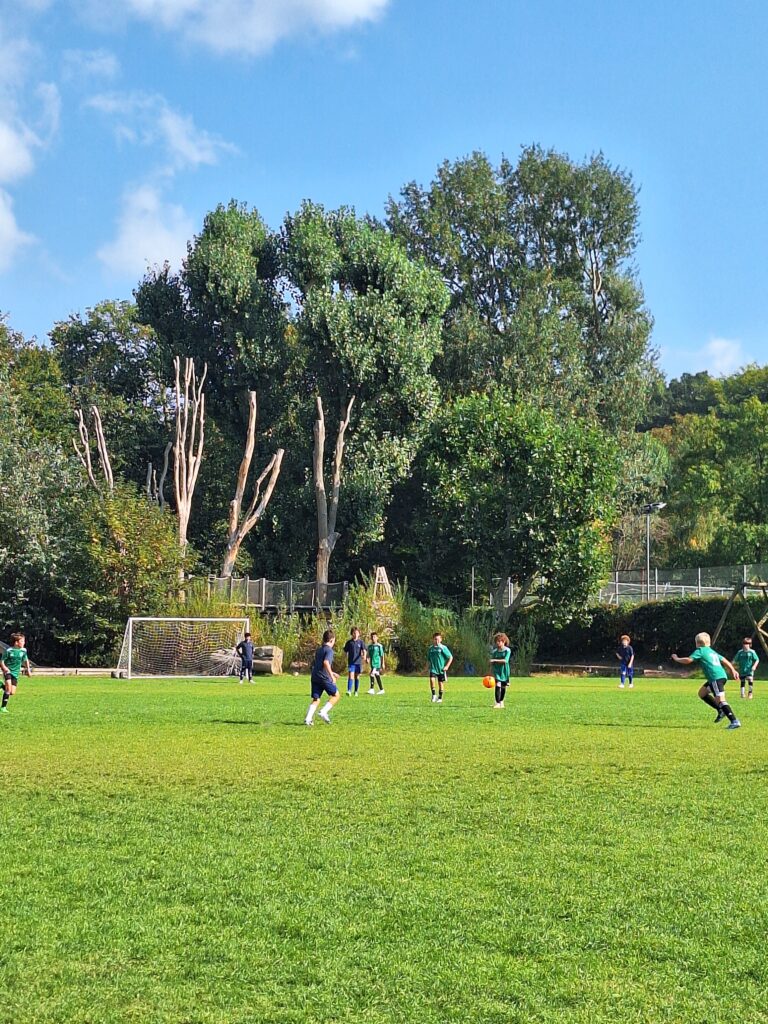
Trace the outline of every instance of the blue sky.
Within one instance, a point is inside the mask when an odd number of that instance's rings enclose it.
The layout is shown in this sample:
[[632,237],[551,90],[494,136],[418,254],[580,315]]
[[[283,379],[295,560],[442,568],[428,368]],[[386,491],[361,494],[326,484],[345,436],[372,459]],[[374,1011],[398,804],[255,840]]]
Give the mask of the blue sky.
[[178,262],[208,209],[233,197],[256,207],[273,227],[305,198],[379,214],[387,197],[411,179],[428,184],[438,164],[482,148],[495,160],[535,141],[580,159],[598,150],[631,173],[640,188],[641,230],[638,269],[655,322],[654,341],[669,376],[691,371],[729,372],[750,361],[768,362],[768,326],[763,239],[768,237],[767,61],[768,5],[759,2],[566,0],[0,0],[0,307],[15,329],[43,338],[54,323],[105,298],[128,298],[148,263]]

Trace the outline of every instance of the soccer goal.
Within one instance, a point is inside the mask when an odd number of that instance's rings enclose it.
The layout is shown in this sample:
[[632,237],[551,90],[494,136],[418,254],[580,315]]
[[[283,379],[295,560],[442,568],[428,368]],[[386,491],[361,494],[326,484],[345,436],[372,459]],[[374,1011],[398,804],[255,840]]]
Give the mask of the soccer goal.
[[239,661],[235,647],[250,629],[250,618],[188,618],[130,617],[127,623],[116,674],[119,678],[154,677],[178,678],[189,677],[226,676],[232,674]]

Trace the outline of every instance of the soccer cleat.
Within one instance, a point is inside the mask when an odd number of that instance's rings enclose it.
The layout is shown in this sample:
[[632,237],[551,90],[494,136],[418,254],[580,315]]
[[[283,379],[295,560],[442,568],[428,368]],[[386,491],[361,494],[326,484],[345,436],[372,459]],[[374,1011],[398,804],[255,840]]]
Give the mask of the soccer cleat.
[[367,693],[370,695],[374,695],[375,693],[375,689],[372,687],[368,689]]
[[730,722],[728,726],[727,725],[727,730],[732,730],[741,727],[741,722],[737,719],[733,720],[735,721]]
[[383,695],[385,694],[385,690],[383,688],[378,691],[378,695]]
[[309,727],[312,727],[314,723],[313,719],[305,718],[304,724]]
[[748,699],[753,699],[753,693],[751,690],[748,695]]
[[4,706],[0,708],[0,713],[9,713],[8,707],[6,706]]
[[493,709],[504,709],[504,704],[499,702],[498,702],[493,705]]
[[443,698],[442,697],[438,697],[436,702],[439,704],[440,704],[443,702]]
[[328,714],[324,709],[318,712],[319,717],[327,724],[331,725],[331,720]]
[[628,689],[629,688],[631,689],[635,687],[634,686],[633,682],[631,682],[630,681]]
[[431,700],[432,703],[436,703],[438,699],[436,695],[432,693]]
[[359,696],[359,691],[357,690],[354,691],[354,695],[355,697]]
[[714,720],[714,724],[718,724],[722,719],[726,717],[724,711],[720,710],[717,713],[716,719]]
[[624,683],[620,683],[619,686],[619,688],[624,688]]

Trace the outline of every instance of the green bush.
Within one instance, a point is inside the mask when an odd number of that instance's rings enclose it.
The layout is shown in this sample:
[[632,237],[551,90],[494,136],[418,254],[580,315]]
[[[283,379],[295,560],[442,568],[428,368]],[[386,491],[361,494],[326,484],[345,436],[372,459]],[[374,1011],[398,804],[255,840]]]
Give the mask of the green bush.
[[[662,663],[669,660],[672,652],[687,654],[694,649],[694,636],[703,630],[713,635],[727,603],[727,598],[713,597],[691,597],[651,603],[614,606],[600,605],[589,610],[589,624],[573,622],[558,630],[537,622],[542,639],[540,651],[542,660],[612,660],[620,636],[626,632],[631,638],[638,660]],[[739,646],[743,636],[752,634],[753,629],[743,602],[739,600],[734,604],[717,644],[717,649],[729,659]],[[754,617],[759,620],[765,610],[765,601],[751,597],[749,601]]]

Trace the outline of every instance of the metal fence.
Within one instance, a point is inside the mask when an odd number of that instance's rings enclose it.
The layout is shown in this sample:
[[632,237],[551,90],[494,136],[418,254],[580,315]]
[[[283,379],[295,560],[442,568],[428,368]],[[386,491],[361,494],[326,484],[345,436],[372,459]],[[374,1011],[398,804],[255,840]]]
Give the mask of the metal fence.
[[348,590],[347,581],[324,584],[291,580],[273,581],[264,578],[252,579],[248,577],[219,577],[209,576],[208,581],[208,594],[226,599],[234,606],[259,609],[264,611],[284,608],[291,612],[297,610],[327,609],[341,605]]
[[611,580],[600,589],[597,600],[602,603],[617,604],[629,602],[656,601],[682,597],[701,596],[729,596],[737,583],[747,583],[745,594],[753,593],[758,595],[762,592],[757,586],[750,588],[749,583],[757,584],[768,580],[768,563],[759,563],[730,566],[711,566],[682,569],[651,569],[649,576],[644,569],[615,571]]
[[[616,570],[595,596],[594,603],[619,604],[634,602],[660,601],[683,597],[729,596],[737,583],[746,583],[745,596],[752,594],[759,596],[763,591],[756,585],[768,580],[768,562],[730,566],[712,566],[678,569],[651,569],[649,577],[644,569]],[[511,580],[493,579],[492,590],[488,597],[490,605],[510,607],[520,586]],[[523,603],[534,601],[538,584],[534,584]]]

